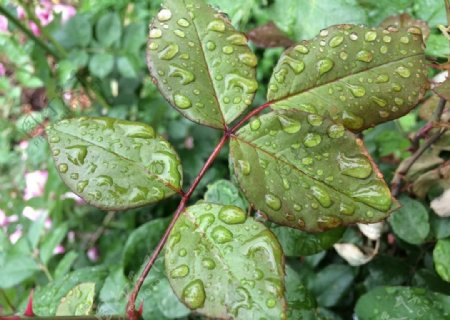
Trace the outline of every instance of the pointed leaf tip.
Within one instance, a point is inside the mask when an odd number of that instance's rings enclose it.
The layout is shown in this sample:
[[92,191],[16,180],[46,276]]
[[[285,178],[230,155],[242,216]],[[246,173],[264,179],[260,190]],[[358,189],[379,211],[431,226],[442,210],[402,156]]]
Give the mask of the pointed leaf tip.
[[34,311],[33,310],[33,299],[34,289],[31,289],[30,294],[28,300],[28,301],[24,314],[24,316],[29,317],[34,317],[35,315]]

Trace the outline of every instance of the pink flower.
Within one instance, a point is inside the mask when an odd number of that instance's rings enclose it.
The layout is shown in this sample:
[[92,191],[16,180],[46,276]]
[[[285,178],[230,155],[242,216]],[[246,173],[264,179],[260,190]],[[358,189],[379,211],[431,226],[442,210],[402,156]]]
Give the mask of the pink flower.
[[44,227],[46,230],[50,230],[52,226],[52,220],[49,218],[47,218],[44,223]]
[[8,21],[6,17],[1,15],[0,16],[0,33],[3,32],[8,32]]
[[96,247],[92,247],[94,248],[90,248],[87,252],[87,255],[90,261],[94,262],[98,261],[99,257],[99,252],[97,248]]
[[23,7],[19,6],[17,8],[17,15],[19,19],[23,20],[26,16],[25,9],[24,11]]
[[54,255],[61,254],[63,254],[65,251],[64,245],[63,247],[60,243],[60,245],[56,246],[53,252]]
[[25,175],[26,189],[25,187],[23,199],[26,201],[32,198],[42,196],[44,192],[45,185],[47,181],[48,177],[48,172],[45,170],[40,170],[27,173]]
[[4,211],[0,209],[0,227],[5,227],[9,225],[11,223],[16,222],[18,221],[18,217],[17,215],[7,216]]
[[22,140],[19,144],[19,148],[23,150],[27,149],[29,144],[30,143],[26,140]]
[[29,26],[32,32],[35,36],[40,36],[41,32],[38,26],[33,22],[29,22]]
[[0,64],[0,77],[3,76],[5,76],[6,72],[4,65],[1,63]]
[[61,14],[61,18],[62,22],[67,22],[71,17],[75,16],[76,12],[76,10],[73,6],[60,4],[55,4],[53,7],[53,12],[58,13],[56,14]]
[[67,192],[61,195],[61,199],[71,199],[75,200],[75,203],[79,205],[85,204],[85,201],[80,197],[74,193],[72,192]]
[[23,209],[22,214],[22,215],[30,220],[34,221],[36,220],[44,214],[46,214],[47,210],[43,209],[35,209],[29,206],[27,206]]
[[21,227],[18,227],[9,237],[10,242],[13,244],[17,243],[17,242],[21,237],[23,233],[21,229]]

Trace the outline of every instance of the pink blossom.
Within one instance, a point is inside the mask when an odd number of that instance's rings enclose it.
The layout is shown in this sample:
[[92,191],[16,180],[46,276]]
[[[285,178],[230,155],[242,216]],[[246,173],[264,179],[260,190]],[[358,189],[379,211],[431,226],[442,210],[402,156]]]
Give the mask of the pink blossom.
[[85,201],[80,197],[74,193],[72,192],[67,192],[63,194],[62,193],[61,199],[71,199],[75,200],[75,203],[79,205],[85,204]]
[[54,255],[61,254],[63,254],[65,251],[64,245],[63,247],[60,243],[60,245],[56,246],[53,252]]
[[47,218],[44,223],[44,227],[46,230],[50,230],[52,226],[52,220],[49,218]]
[[6,72],[4,65],[1,63],[0,64],[0,77],[3,76],[5,76]]
[[36,220],[44,214],[48,213],[47,212],[47,210],[43,209],[35,209],[29,206],[27,206],[23,209],[22,214],[22,215],[30,220],[34,221]]
[[44,192],[45,185],[47,181],[48,177],[48,172],[45,170],[40,170],[27,173],[25,175],[26,189],[25,187],[23,199],[26,201],[32,198],[42,196]]
[[24,11],[23,7],[19,6],[17,8],[17,15],[19,19],[23,20],[26,16],[25,9]]
[[53,7],[53,12],[58,13],[56,14],[61,14],[61,18],[62,22],[66,22],[67,21],[76,14],[76,10],[73,6],[60,4],[55,4]]
[[96,247],[92,247],[87,251],[87,255],[90,261],[94,262],[98,261],[99,257],[99,252],[97,248]]
[[30,143],[26,140],[22,140],[19,144],[19,148],[23,150],[27,149],[29,144]]
[[16,229],[9,237],[10,242],[13,244],[17,243],[17,242],[21,237],[23,233],[21,228],[20,227]]
[[41,32],[38,26],[33,22],[29,22],[29,26],[32,32],[35,36],[40,36],[41,34]]
[[5,227],[9,225],[10,223],[17,222],[18,220],[18,216],[16,215],[7,216],[4,211],[0,209],[0,227]]
[[8,21],[6,17],[1,15],[0,16],[0,33],[3,32],[8,32]]

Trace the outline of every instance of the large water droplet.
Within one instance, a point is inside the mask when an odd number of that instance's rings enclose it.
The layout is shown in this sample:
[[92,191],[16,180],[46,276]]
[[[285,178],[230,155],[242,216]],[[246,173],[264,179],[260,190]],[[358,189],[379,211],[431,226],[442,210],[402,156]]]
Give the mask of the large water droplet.
[[294,72],[295,74],[299,74],[304,70],[305,66],[305,65],[303,61],[299,61],[289,56],[285,55],[286,56],[283,56],[281,63],[283,64],[287,64]]
[[369,42],[374,42],[372,41],[376,40],[377,36],[377,32],[375,31],[369,31],[367,32],[366,32],[365,36],[365,40]]
[[369,63],[370,62],[373,60],[373,54],[370,52],[366,50],[362,50],[358,52],[356,56],[356,59],[360,61]]
[[333,203],[329,194],[326,190],[318,186],[313,186],[312,188],[311,186],[311,191],[314,197],[323,207],[327,208],[331,206],[332,204]]
[[370,176],[372,172],[372,167],[370,161],[364,156],[348,157],[341,153],[339,153],[337,159],[341,173],[345,175],[361,179],[364,179]]
[[218,226],[214,228],[211,234],[212,237],[215,242],[219,244],[223,244],[229,242],[233,240],[233,233],[229,230],[226,228],[222,226]]
[[347,215],[353,215],[355,211],[355,206],[349,203],[343,202],[341,202],[340,205],[339,210],[340,214]]
[[189,98],[183,95],[179,94],[175,94],[174,97],[174,102],[177,107],[181,109],[187,109],[191,107],[192,105],[192,104]]
[[253,120],[250,123],[250,127],[252,131],[256,131],[261,127],[261,123],[260,119],[257,118]]
[[322,140],[321,136],[319,134],[315,133],[308,133],[305,137],[303,141],[304,145],[309,148],[310,147],[314,147],[320,144]]
[[160,38],[162,36],[162,32],[161,30],[157,28],[154,28],[150,30],[149,37],[153,39],[158,38]]
[[350,83],[346,83],[346,85],[350,90],[353,96],[356,97],[361,97],[365,96],[366,92],[365,88],[361,86],[349,84]]
[[411,74],[411,73],[409,69],[403,66],[398,66],[400,67],[396,68],[395,72],[401,76],[401,77],[405,78],[409,78]]
[[198,220],[198,228],[203,231],[205,231],[213,224],[215,220],[215,216],[213,214],[209,213],[202,215]]
[[329,42],[329,46],[333,48],[338,47],[343,42],[344,38],[342,35],[337,35],[332,38],[331,39]]
[[389,76],[386,74],[382,74],[378,75],[375,79],[375,83],[379,84],[380,83],[387,83],[389,80]]
[[163,50],[158,53],[158,57],[163,60],[170,60],[174,58],[175,56],[179,51],[179,47],[177,44],[173,43],[169,44],[163,49]]
[[318,126],[322,125],[323,121],[323,118],[319,115],[313,114],[309,114],[307,118],[308,123],[313,126]]
[[272,194],[266,194],[265,197],[265,202],[269,208],[270,208],[276,211],[280,210],[281,206],[281,200],[276,196]]
[[251,171],[251,167],[248,161],[244,160],[238,160],[238,163],[241,171],[245,176],[249,175]]
[[85,163],[85,159],[87,155],[87,146],[81,145],[76,145],[74,146],[70,146],[66,148],[66,149],[68,156],[69,161],[76,165],[82,165]]
[[194,81],[195,77],[193,73],[177,65],[173,64],[169,66],[169,70],[168,75],[172,77],[179,77],[180,79],[180,83],[184,85],[188,84]]
[[375,102],[378,106],[383,107],[385,107],[387,105],[387,101],[376,96],[371,96],[371,98],[370,99]]
[[294,47],[294,50],[302,54],[306,54],[309,53],[309,49],[306,46],[302,45],[298,45]]
[[283,131],[287,133],[292,134],[297,133],[301,128],[301,123],[296,120],[280,115],[278,118],[282,127]]
[[253,79],[248,79],[241,76],[237,74],[227,74],[225,78],[225,83],[226,87],[228,90],[235,89],[240,89],[246,94],[251,94],[257,91],[258,85],[257,81]]
[[196,279],[188,284],[184,289],[182,295],[182,299],[189,308],[194,310],[203,307],[206,299],[206,296],[203,282],[199,279]]
[[268,299],[266,302],[266,306],[271,309],[275,307],[276,305],[276,300],[274,299]]
[[219,215],[219,219],[224,222],[228,224],[240,224],[245,222],[247,217],[245,213],[240,209],[236,207],[232,206],[225,206],[220,210]]
[[180,18],[177,22],[178,25],[182,27],[188,27],[190,25],[189,21],[183,18]]
[[89,182],[87,180],[83,180],[77,183],[77,191],[78,193],[82,193],[88,184]]
[[213,259],[208,258],[204,258],[202,261],[202,266],[207,269],[209,270],[213,270],[216,266],[216,264]]
[[320,76],[328,72],[333,68],[334,64],[334,63],[331,59],[327,58],[323,59],[318,61],[316,66]]
[[167,21],[171,19],[172,15],[171,11],[168,9],[161,9],[157,15],[158,20],[162,22],[163,22]]
[[335,228],[341,225],[342,224],[342,220],[340,218],[333,216],[322,216],[317,219],[318,226],[319,225],[321,228],[326,229],[330,229]]
[[391,205],[391,196],[389,188],[381,181],[374,181],[364,186],[360,186],[357,190],[353,192],[351,196],[356,199],[374,208],[378,209],[382,211],[388,211]]
[[239,55],[239,60],[246,65],[250,67],[255,67],[257,64],[257,60],[256,56],[252,53],[243,53]]
[[208,41],[206,45],[206,48],[210,51],[212,51],[216,49],[216,44],[212,41]]
[[61,173],[66,173],[68,170],[68,165],[64,163],[60,164],[58,166],[58,171]]
[[359,117],[348,111],[344,111],[342,117],[344,126],[351,129],[359,129],[363,126],[364,122],[363,118]]
[[230,42],[230,43],[234,45],[245,46],[247,45],[247,39],[244,34],[236,33],[237,34],[230,35],[226,40]]
[[208,30],[218,32],[224,32],[225,30],[225,25],[223,21],[221,20],[214,20],[210,22],[207,27]]
[[174,269],[170,272],[170,276],[173,278],[181,278],[186,277],[189,273],[190,271],[188,266],[184,264],[183,264]]
[[225,46],[222,48],[222,52],[229,55],[230,53],[231,55],[234,51],[234,48],[231,46],[227,46],[229,45]]
[[333,124],[328,128],[327,133],[329,137],[335,139],[339,138],[343,136],[345,132],[345,127],[339,124]]

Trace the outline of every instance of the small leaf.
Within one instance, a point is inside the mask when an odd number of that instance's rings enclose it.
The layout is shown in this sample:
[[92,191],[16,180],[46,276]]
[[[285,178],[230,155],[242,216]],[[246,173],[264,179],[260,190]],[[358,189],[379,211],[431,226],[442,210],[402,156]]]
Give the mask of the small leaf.
[[423,51],[422,35],[416,26],[404,31],[376,29],[347,25],[341,25],[322,30],[319,36],[308,42],[304,41],[284,53],[275,69],[269,84],[268,98],[274,109],[298,109],[320,115],[326,115],[345,125],[349,129],[358,132],[380,123],[400,117],[410,111],[422,97],[427,87],[427,68]]
[[204,196],[205,201],[207,202],[225,205],[233,205],[238,207],[245,211],[247,210],[248,206],[247,202],[241,195],[238,188],[231,182],[227,180],[218,180],[211,184],[206,188],[208,188]]
[[407,197],[400,198],[400,201],[403,206],[389,218],[389,221],[395,234],[400,238],[408,243],[418,245],[424,242],[430,231],[429,217],[426,209],[420,202]]
[[96,36],[98,40],[104,47],[108,47],[120,40],[122,31],[122,27],[119,15],[113,12],[111,12],[101,16],[96,25]]
[[82,283],[78,285],[69,291],[61,300],[61,302],[56,311],[56,316],[85,316],[89,314],[93,306],[95,290],[95,283]]
[[97,53],[93,55],[94,56],[90,59],[89,66],[89,70],[92,74],[92,75],[96,76],[100,78],[104,78],[109,75],[112,71],[114,66],[114,58],[111,54],[107,53]]
[[271,229],[272,231],[277,237],[283,249],[284,255],[295,257],[312,255],[330,248],[338,241],[339,241],[345,231],[345,228],[337,228],[327,231],[315,234],[302,231],[291,228],[274,225]]
[[422,288],[404,287],[378,287],[359,297],[355,310],[356,314],[360,320],[384,319],[401,319],[416,320],[423,319],[447,319],[450,312],[450,296],[432,292]]
[[255,78],[256,56],[248,49],[246,36],[237,32],[228,20],[201,0],[167,0],[151,24],[148,48],[148,63],[153,80],[165,98],[185,116],[195,122],[217,128],[223,128],[239,116],[252,103],[258,84]]
[[434,92],[442,98],[448,101],[450,101],[450,80],[448,79],[447,78],[444,82],[435,88],[434,87]]
[[251,41],[257,46],[263,48],[285,47],[286,48],[292,46],[295,42],[288,37],[279,29],[275,23],[272,21],[264,25],[258,27],[248,32],[248,36]]
[[438,240],[433,252],[433,259],[436,271],[443,280],[450,282],[450,238]]
[[180,191],[182,178],[181,168],[179,158],[169,143],[156,134],[152,128],[144,124],[107,118],[88,118],[84,117],[67,120],[63,120],[47,128],[48,139],[56,165],[62,179],[70,189],[89,203],[100,208],[117,210],[141,206],[158,201]]
[[166,272],[177,296],[190,308],[208,317],[217,318],[249,319],[265,317],[269,319],[277,319],[285,317],[284,282],[284,263],[281,247],[273,234],[262,224],[255,221],[251,218],[247,218],[246,213],[237,207],[203,203],[188,208],[176,223],[170,235],[165,253]]
[[275,223],[309,231],[320,231],[358,222],[365,223],[378,222],[386,217],[392,204],[390,192],[381,175],[365,149],[361,140],[357,139],[350,132],[346,132],[343,126],[335,124],[319,116],[295,110],[273,112],[254,119],[246,126],[240,129],[231,139],[230,154],[230,162],[234,163],[236,176],[243,191],[249,201],[258,209],[264,212]]

